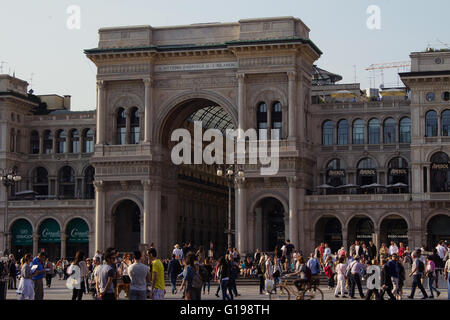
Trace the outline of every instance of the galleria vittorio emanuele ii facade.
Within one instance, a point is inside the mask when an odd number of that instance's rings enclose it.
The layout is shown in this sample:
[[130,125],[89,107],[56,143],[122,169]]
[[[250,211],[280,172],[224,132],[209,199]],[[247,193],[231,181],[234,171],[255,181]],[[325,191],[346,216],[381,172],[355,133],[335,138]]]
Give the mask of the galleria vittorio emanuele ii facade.
[[[341,76],[318,68],[315,61],[323,54],[309,37],[309,29],[300,19],[289,17],[241,20],[237,22],[161,27],[142,26],[100,28],[98,47],[84,50],[86,55],[97,67],[97,107],[91,111],[71,111],[70,96],[41,95],[28,92],[28,82],[6,75],[0,75],[0,159],[2,168],[12,169],[23,178],[9,188],[1,187],[0,246],[17,254],[45,249],[51,257],[72,256],[80,247],[92,255],[111,246],[125,252],[153,244],[166,257],[176,243],[190,242],[209,248],[211,241],[216,251],[224,251],[227,245],[228,211],[228,180],[217,175],[217,166],[204,164],[173,164],[171,160],[171,134],[177,127],[192,130],[194,121],[201,119],[204,129],[276,129],[279,134],[279,171],[274,175],[260,175],[260,164],[243,164],[238,167],[244,174],[233,182],[232,228],[234,232],[234,244],[241,253],[251,253],[257,248],[269,252],[287,238],[306,253],[319,243],[326,240],[334,250],[358,240],[373,240],[377,243],[396,241],[413,247],[430,246],[438,240],[450,240],[450,50],[431,50],[411,53],[411,71],[399,74],[405,87],[363,92],[358,84],[340,84]],[[270,136],[258,137],[272,142]]]

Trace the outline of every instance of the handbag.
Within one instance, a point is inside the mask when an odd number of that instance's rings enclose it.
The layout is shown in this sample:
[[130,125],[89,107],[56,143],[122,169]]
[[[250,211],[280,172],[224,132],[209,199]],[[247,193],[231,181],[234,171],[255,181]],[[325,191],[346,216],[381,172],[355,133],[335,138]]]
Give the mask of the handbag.
[[274,284],[274,280],[268,279],[266,280],[265,281],[265,288],[267,292],[269,292],[273,290]]

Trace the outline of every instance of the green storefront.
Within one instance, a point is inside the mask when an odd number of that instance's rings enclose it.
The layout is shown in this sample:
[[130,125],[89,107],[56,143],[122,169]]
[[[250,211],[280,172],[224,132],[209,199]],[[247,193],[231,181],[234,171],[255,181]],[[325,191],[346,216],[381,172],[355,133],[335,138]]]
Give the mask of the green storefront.
[[79,250],[83,251],[86,258],[89,253],[89,228],[87,223],[83,219],[79,218],[74,218],[76,219],[71,220],[67,226],[66,231],[66,242],[67,258],[71,258],[75,257],[76,252]]
[[13,223],[11,230],[12,239],[11,240],[11,251],[17,259],[21,258],[27,253],[33,254],[33,236],[32,225],[25,219],[18,219]]
[[53,219],[49,218],[49,219],[44,220],[41,224],[39,228],[39,238],[38,251],[44,251],[47,255],[50,260],[55,261],[60,258],[61,252],[61,240],[60,227],[57,221]]

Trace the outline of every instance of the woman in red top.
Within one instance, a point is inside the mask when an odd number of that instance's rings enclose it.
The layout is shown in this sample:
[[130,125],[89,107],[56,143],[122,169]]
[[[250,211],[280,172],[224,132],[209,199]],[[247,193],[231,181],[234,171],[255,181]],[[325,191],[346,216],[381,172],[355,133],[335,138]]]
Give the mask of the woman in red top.
[[399,257],[403,257],[405,250],[405,248],[402,242],[399,243],[399,247],[398,251]]

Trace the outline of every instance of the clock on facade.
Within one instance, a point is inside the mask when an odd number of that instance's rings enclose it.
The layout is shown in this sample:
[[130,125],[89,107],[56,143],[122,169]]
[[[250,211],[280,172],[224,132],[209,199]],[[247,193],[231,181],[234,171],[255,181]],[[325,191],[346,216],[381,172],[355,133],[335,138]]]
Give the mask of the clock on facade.
[[433,101],[434,101],[435,97],[435,94],[432,92],[430,92],[426,94],[426,100],[430,102]]

